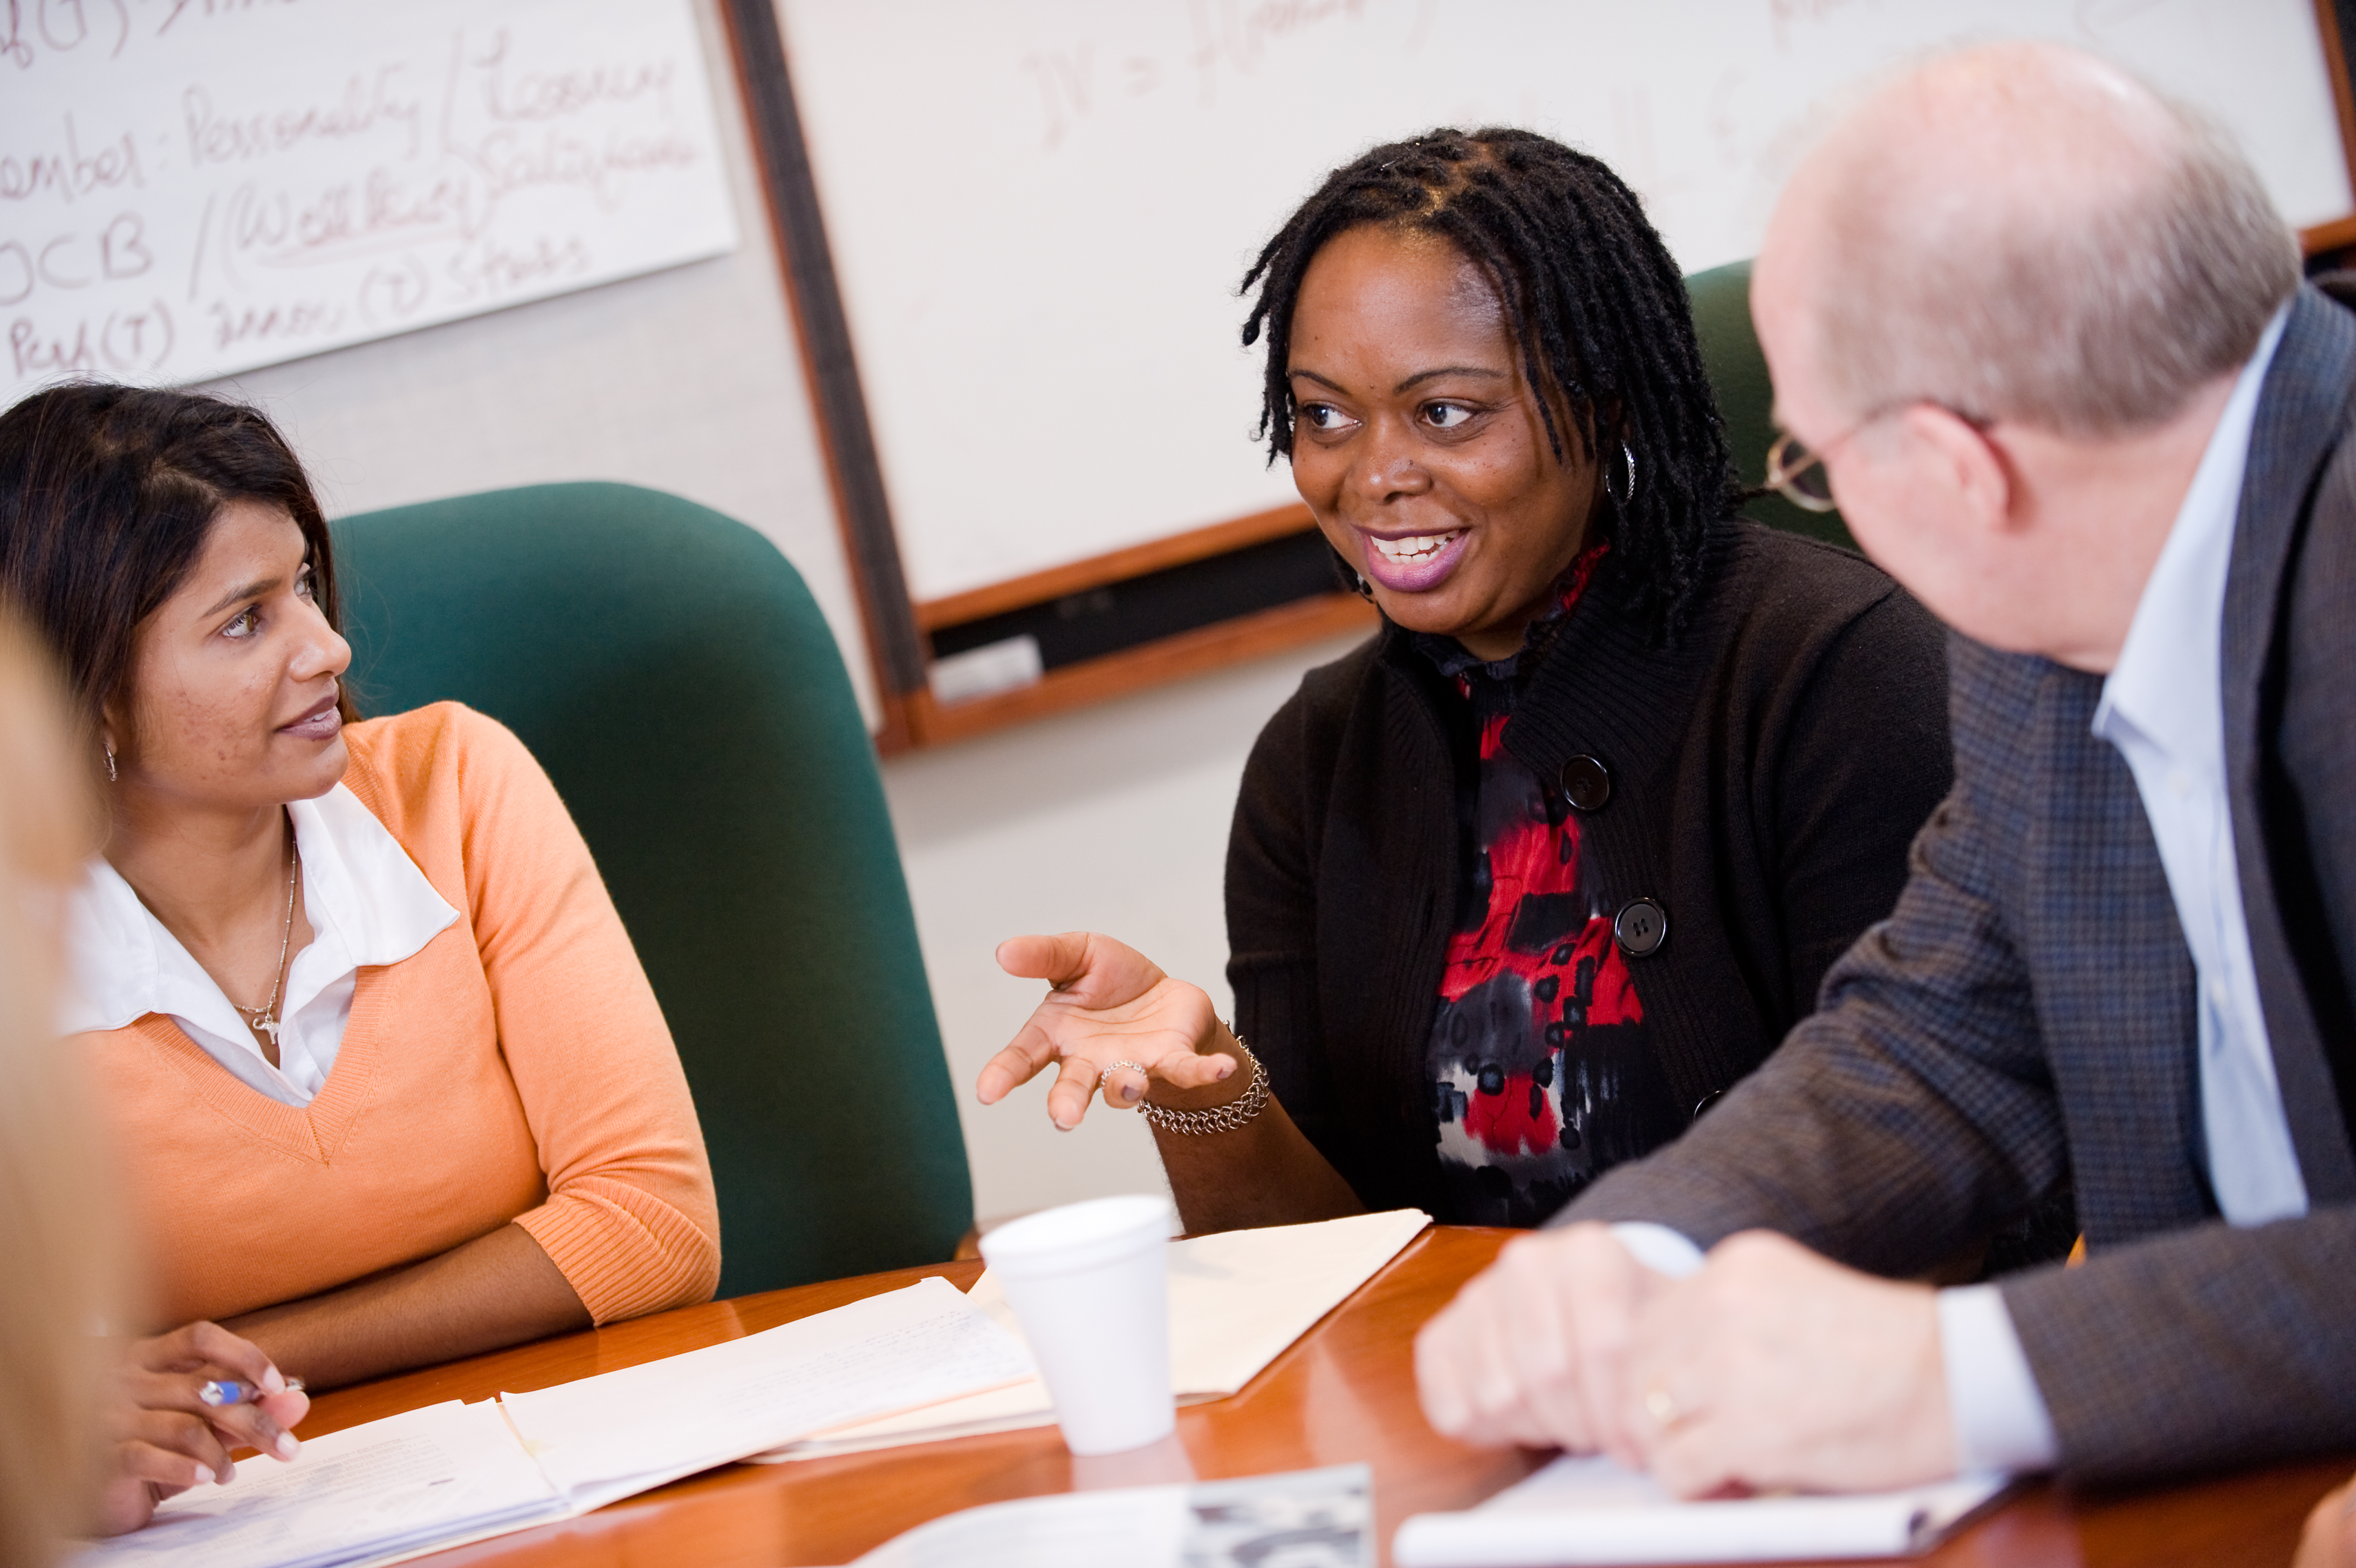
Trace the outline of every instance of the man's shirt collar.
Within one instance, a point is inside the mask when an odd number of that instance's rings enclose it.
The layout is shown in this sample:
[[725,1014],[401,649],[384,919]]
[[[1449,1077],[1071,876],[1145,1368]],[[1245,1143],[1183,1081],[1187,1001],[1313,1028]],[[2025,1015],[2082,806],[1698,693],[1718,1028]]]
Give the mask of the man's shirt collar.
[[2095,736],[2113,740],[2122,722],[2178,764],[2222,768],[2222,639],[2223,597],[2257,404],[2268,368],[2284,330],[2290,307],[2286,305],[2275,315],[2236,381],[2142,594],[2115,666],[2105,681],[2093,726]]

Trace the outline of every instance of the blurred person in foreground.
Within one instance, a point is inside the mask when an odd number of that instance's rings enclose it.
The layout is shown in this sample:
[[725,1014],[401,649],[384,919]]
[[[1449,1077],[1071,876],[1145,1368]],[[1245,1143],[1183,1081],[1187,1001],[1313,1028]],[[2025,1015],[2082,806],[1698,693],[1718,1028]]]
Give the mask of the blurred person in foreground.
[[[119,1532],[146,1522],[156,1501],[200,1479],[226,1477],[229,1447],[251,1444],[289,1457],[281,1441],[308,1406],[253,1347],[207,1323],[123,1348],[102,1336],[127,1300],[112,1184],[76,1060],[56,1037],[51,978],[62,965],[58,912],[100,827],[72,756],[49,668],[13,618],[0,615],[0,1253],[9,1263],[0,1279],[0,1568],[52,1563],[70,1535]],[[236,1378],[280,1391],[219,1410],[198,1400],[197,1389],[210,1379]]]
[[[2356,1158],[2350,1112],[2356,1079],[2356,316],[2300,280],[2297,245],[2246,162],[2197,119],[2097,59],[2049,46],[2007,45],[1942,58],[1894,80],[1843,123],[1793,178],[1756,266],[1752,301],[1785,432],[1772,476],[1786,483],[1817,464],[1865,550],[1950,625],[1955,786],[1917,840],[1899,907],[1832,969],[1818,1013],[1676,1146],[1605,1176],[1547,1234],[1515,1244],[1422,1331],[1417,1359],[1425,1409],[1439,1429],[1471,1439],[1606,1449],[1688,1496],[1741,1487],[1874,1488],[1976,1470],[2057,1470],[2078,1481],[2147,1477],[2356,1444]],[[2072,1179],[2088,1260],[1944,1292],[1906,1282],[1964,1240],[2021,1213]]]

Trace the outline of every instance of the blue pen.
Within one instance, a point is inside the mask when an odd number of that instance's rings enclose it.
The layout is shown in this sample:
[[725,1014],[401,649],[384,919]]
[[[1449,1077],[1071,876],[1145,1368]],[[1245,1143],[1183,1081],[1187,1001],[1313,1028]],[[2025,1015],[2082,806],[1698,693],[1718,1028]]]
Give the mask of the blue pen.
[[[200,1401],[209,1406],[218,1407],[252,1402],[262,1396],[257,1386],[235,1380],[206,1380],[197,1391]],[[297,1391],[305,1389],[301,1378],[286,1378],[284,1381],[284,1391]]]

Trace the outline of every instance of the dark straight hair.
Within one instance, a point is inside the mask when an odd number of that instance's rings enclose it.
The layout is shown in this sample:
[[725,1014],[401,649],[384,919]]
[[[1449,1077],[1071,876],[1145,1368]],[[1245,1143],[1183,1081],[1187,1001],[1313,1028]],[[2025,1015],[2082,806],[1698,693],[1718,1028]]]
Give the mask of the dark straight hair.
[[[126,693],[139,628],[189,574],[223,508],[246,500],[284,510],[304,534],[316,602],[332,628],[341,628],[328,531],[315,493],[291,447],[267,417],[250,406],[209,394],[73,381],[37,392],[0,414],[0,585],[59,659],[81,719],[96,727],[107,703]],[[339,700],[347,721],[358,717],[347,694]]]
[[[1244,292],[1258,289],[1241,335],[1247,347],[1266,337],[1261,434],[1273,458],[1291,454],[1295,412],[1290,380],[1290,335],[1301,285],[1318,251],[1344,231],[1369,224],[1441,236],[1486,273],[1506,314],[1557,458],[1567,462],[1572,447],[1604,467],[1633,467],[1633,496],[1597,514],[1622,566],[1621,593],[1658,632],[1674,632],[1702,578],[1711,525],[1739,509],[1740,494],[1719,410],[1700,357],[1683,276],[1633,191],[1600,160],[1535,133],[1503,127],[1468,133],[1442,127],[1408,141],[1376,146],[1333,172],[1264,247],[1242,280]],[[1567,402],[1573,428],[1559,429],[1548,392]]]

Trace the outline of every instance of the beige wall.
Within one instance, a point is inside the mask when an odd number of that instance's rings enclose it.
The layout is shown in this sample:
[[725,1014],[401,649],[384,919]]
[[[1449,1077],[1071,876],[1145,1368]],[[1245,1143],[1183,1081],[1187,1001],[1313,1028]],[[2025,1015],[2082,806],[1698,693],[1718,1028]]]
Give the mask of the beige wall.
[[[494,488],[573,478],[622,480],[676,492],[742,520],[771,539],[805,576],[841,641],[862,702],[873,712],[872,682],[732,66],[713,0],[698,0],[744,242],[730,256],[246,374],[225,385],[261,403],[286,425],[336,515]],[[990,958],[997,939],[1027,929],[1106,928],[1209,987],[1226,1007],[1218,875],[1237,779],[1252,736],[1311,659],[1280,659],[885,767],[885,778],[966,1131],[979,1213],[994,1218],[1077,1197],[1153,1188],[1162,1177],[1138,1119],[1100,1113],[1070,1136],[1055,1134],[1032,1090],[992,1111],[973,1104],[969,1088],[980,1065],[1017,1027],[1037,987],[1000,975]]]
[[1073,1133],[1057,1133],[1044,1112],[1044,1078],[994,1108],[975,1104],[970,1088],[982,1064],[1014,1035],[1041,993],[1041,983],[1004,976],[991,956],[1000,939],[1023,932],[1092,929],[1113,933],[1210,993],[1222,1015],[1229,1011],[1221,886],[1226,831],[1243,764],[1258,727],[1295,688],[1301,670],[1344,652],[1345,639],[948,748],[892,761],[885,777],[975,1175],[977,1213],[989,1219],[1098,1193],[1159,1189],[1162,1176],[1141,1119],[1097,1107]]

